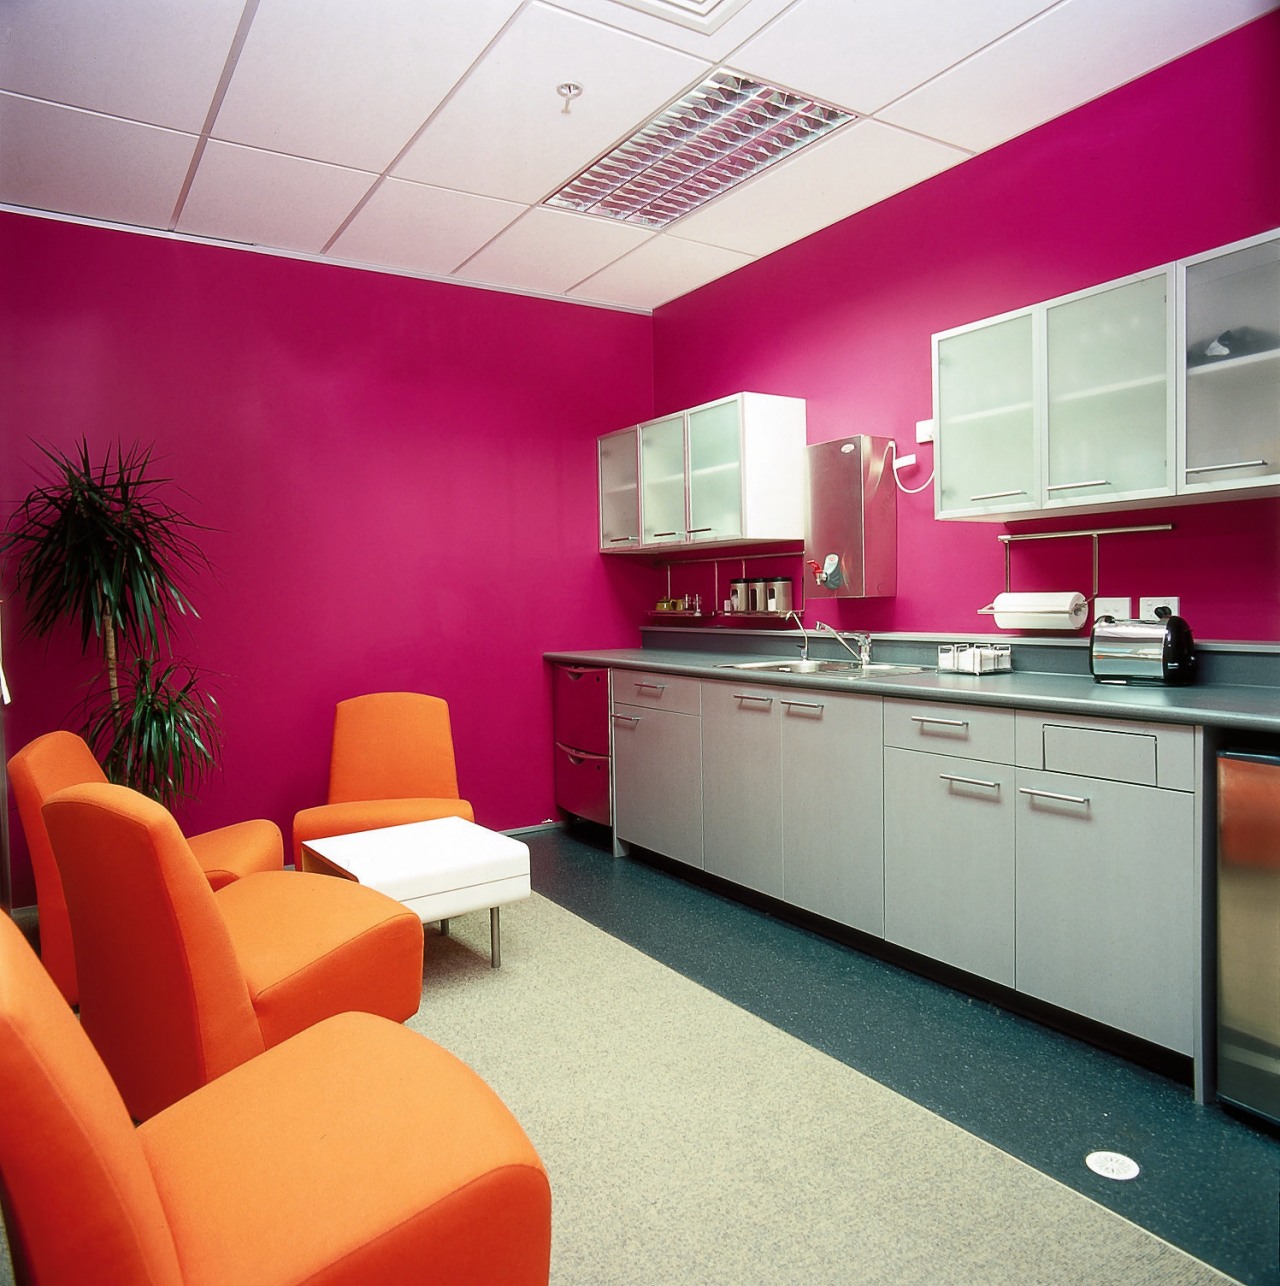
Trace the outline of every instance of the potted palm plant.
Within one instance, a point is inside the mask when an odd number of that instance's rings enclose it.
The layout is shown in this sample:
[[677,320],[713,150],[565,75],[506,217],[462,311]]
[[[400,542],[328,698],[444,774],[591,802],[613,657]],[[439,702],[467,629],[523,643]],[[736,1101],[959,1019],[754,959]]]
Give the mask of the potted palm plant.
[[168,805],[189,794],[215,762],[219,736],[217,703],[197,669],[171,657],[173,616],[197,615],[181,582],[188,574],[209,564],[190,534],[199,528],[160,494],[171,480],[151,475],[151,448],[117,446],[95,466],[86,441],[70,453],[40,447],[54,470],[20,502],[0,540],[0,552],[12,562],[14,586],[26,602],[25,634],[46,637],[68,622],[78,627],[84,652],[93,638],[101,649],[102,669],[85,696],[83,732],[111,780],[128,785]]

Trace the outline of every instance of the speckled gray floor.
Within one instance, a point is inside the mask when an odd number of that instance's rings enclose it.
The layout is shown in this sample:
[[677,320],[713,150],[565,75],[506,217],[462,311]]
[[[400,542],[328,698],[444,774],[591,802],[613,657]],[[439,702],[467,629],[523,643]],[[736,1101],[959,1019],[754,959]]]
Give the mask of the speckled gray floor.
[[[611,857],[601,830],[529,832],[534,889],[670,967],[1251,1286],[1280,1284],[1280,1145],[1276,1137],[1216,1107],[1196,1106],[1189,1088],[1081,1042],[690,884],[640,861]],[[1122,1152],[1143,1167],[1138,1178],[1126,1183],[1100,1178],[1085,1167],[1083,1157],[1096,1149]]]

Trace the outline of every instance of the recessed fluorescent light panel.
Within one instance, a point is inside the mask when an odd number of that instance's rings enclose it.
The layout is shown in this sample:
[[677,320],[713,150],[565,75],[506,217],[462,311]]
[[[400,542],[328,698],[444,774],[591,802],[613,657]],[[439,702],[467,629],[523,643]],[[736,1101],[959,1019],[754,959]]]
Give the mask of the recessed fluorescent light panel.
[[544,202],[547,206],[600,216],[651,228],[662,228],[850,120],[853,113],[721,69],[608,154],[587,168]]

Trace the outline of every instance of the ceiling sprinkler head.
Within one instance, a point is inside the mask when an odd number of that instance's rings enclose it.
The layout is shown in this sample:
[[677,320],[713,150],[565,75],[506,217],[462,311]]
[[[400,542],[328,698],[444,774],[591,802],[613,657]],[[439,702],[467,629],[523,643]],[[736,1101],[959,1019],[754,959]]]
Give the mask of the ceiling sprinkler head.
[[564,100],[563,114],[568,114],[570,110],[570,105],[573,100],[582,95],[583,89],[581,84],[574,82],[563,82],[556,86],[556,91]]

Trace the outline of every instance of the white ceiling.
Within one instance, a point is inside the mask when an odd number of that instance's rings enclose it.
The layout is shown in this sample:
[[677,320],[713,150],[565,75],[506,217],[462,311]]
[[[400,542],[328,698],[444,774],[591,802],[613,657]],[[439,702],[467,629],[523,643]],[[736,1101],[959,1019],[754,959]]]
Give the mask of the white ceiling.
[[[182,0],[0,0],[0,204],[436,278],[646,311],[888,197],[1164,64],[1280,5],[1278,0]],[[719,65],[822,99],[854,112],[858,119],[659,233],[542,206],[540,201]],[[584,86],[567,113],[555,87],[566,80]]]

